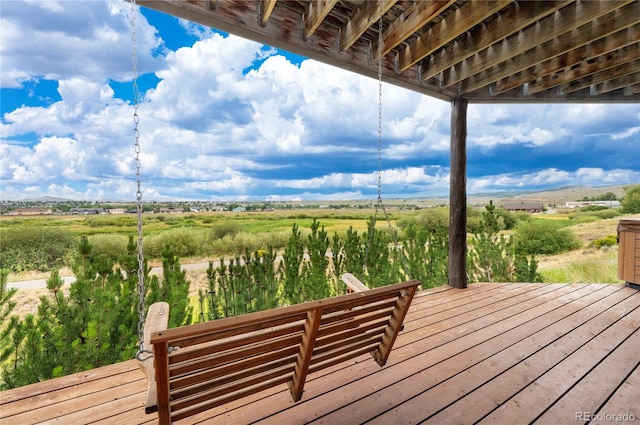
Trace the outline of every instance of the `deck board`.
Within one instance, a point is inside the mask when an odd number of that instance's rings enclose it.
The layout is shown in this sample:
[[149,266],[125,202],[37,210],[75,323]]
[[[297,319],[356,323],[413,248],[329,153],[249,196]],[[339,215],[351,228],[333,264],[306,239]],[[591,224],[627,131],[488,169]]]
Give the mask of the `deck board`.
[[[576,423],[576,412],[600,413],[592,423],[612,423],[618,414],[632,415],[640,422],[639,396],[640,392],[640,291],[620,285],[579,284],[472,284],[467,290],[442,287],[420,292],[416,295],[387,364],[382,369],[367,355],[337,365],[309,376],[302,400],[294,404],[285,384],[188,418],[179,424],[211,423],[230,424],[313,423],[317,424],[396,423],[475,423],[483,420],[487,423]],[[0,393],[0,423],[21,425],[34,423],[156,424],[155,414],[144,414],[146,380],[134,360]]]

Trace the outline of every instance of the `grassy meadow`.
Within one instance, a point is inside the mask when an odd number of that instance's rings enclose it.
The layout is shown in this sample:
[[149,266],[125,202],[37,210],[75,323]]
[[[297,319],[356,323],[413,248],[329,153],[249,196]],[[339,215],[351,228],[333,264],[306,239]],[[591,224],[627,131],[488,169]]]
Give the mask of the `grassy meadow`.
[[[169,242],[179,244],[178,254],[183,264],[204,262],[234,255],[249,250],[284,246],[291,234],[293,224],[297,225],[303,234],[308,231],[313,220],[318,219],[331,238],[335,232],[342,238],[350,228],[360,233],[366,232],[367,222],[375,213],[374,209],[368,210],[359,209],[347,210],[316,209],[305,210],[232,213],[145,214],[143,218],[146,255],[152,265],[158,265],[159,253],[163,244]],[[616,234],[619,217],[603,218],[574,212],[573,214],[534,215],[533,220],[552,220],[571,230],[583,244],[581,248],[564,254],[538,257],[540,271],[545,282],[591,282],[606,283],[617,282],[617,246],[598,249],[589,246],[590,242]],[[90,242],[104,250],[119,250],[126,246],[129,236],[136,235],[136,215],[93,215],[85,216],[0,217],[0,229],[20,228],[25,229],[61,229],[77,237],[87,236]],[[10,274],[9,281],[16,281],[48,277],[48,270],[26,270]],[[392,224],[405,218],[415,216],[421,212],[392,209],[389,214]],[[188,271],[193,287],[200,287],[206,279],[203,271]],[[388,227],[382,212],[378,212],[377,228],[384,229]],[[62,274],[71,274],[69,268],[64,268]]]

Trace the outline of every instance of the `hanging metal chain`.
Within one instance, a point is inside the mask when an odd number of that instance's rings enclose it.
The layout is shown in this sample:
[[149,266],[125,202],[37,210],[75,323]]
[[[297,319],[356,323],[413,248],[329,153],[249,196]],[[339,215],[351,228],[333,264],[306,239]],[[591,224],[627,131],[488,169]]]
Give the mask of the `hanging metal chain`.
[[139,103],[138,73],[136,31],[136,0],[131,0],[131,37],[132,45],[133,89],[133,97],[132,101],[134,110],[133,116],[134,126],[136,179],[137,229],[137,243],[138,277],[137,292],[138,300],[137,311],[139,320],[137,325],[138,343],[138,350],[135,357],[142,362],[152,357],[152,351],[144,348],[144,326],[146,319],[145,292],[144,279],[145,275],[142,218],[142,205],[140,148],[139,117],[138,113]]
[[[374,218],[374,227],[375,225],[375,217],[377,216],[379,207],[382,211],[389,227],[389,231],[392,237],[395,251],[400,250],[400,246],[395,228],[393,227],[389,216],[382,199],[382,113],[383,105],[382,101],[383,95],[382,85],[383,73],[382,59],[383,53],[383,17],[382,2],[379,2],[378,42],[378,49],[377,53],[378,57],[377,69],[378,77],[378,123],[377,146],[377,200]],[[399,255],[408,278],[411,279],[410,268],[402,251]],[[371,240],[368,242],[371,244]]]

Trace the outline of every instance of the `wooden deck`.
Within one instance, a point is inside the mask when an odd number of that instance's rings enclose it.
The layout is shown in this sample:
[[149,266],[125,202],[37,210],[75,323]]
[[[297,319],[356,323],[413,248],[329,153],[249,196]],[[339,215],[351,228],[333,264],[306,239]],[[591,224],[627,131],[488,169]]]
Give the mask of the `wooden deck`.
[[[414,300],[387,365],[382,369],[367,355],[309,376],[301,402],[293,403],[287,385],[282,385],[177,423],[264,424],[356,424],[471,423],[516,424],[526,423],[561,424],[586,422],[591,414],[592,423],[640,423],[640,291],[621,285],[582,284],[475,284],[464,290],[445,287],[420,292]],[[123,363],[0,393],[0,424],[151,424],[156,422],[155,415],[144,415],[145,378],[133,360]]]

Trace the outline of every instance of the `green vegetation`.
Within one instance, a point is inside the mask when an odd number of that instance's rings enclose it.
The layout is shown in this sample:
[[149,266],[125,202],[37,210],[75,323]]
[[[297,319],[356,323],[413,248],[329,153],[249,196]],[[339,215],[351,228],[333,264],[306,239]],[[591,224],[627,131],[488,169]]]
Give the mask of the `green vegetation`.
[[47,271],[57,267],[61,267],[68,262],[70,256],[77,244],[77,240],[72,233],[65,229],[52,227],[46,227],[24,226],[20,225],[6,228],[0,228],[0,238],[2,245],[0,252],[0,268],[8,269],[14,272],[19,272],[27,270]]
[[565,262],[562,267],[558,267],[548,270],[544,270],[540,272],[545,282],[564,283],[591,283],[595,282],[604,283],[616,283],[620,282],[617,278],[617,251],[610,251],[601,256],[590,256],[586,258],[580,258],[570,261]]
[[585,223],[597,221],[603,219],[615,218],[623,214],[620,208],[610,208],[602,206],[588,206],[581,208],[577,211],[570,214],[569,219],[573,221],[573,224]]
[[615,193],[611,192],[607,192],[598,196],[594,196],[590,197],[586,196],[580,201],[590,202],[599,201],[613,201],[618,199]]
[[622,212],[627,213],[640,213],[640,184],[635,186],[629,186],[624,188],[625,192],[624,196],[621,200]]
[[11,354],[11,347],[10,340],[13,333],[19,320],[16,316],[10,316],[16,306],[16,302],[12,299],[18,290],[14,288],[10,289],[7,286],[7,278],[10,270],[5,269],[0,269],[0,364],[2,364],[8,359]]
[[[137,325],[138,321],[137,304],[137,252],[132,238],[120,260],[123,268],[117,267],[104,255],[93,255],[93,249],[84,236],[78,246],[78,251],[73,263],[73,268],[76,279],[67,292],[62,290],[64,283],[57,270],[53,270],[47,282],[48,295],[41,297],[37,315],[27,315],[22,321],[13,315],[7,328],[3,317],[2,357],[4,361],[1,373],[0,389],[12,388],[105,365],[132,358],[137,349]],[[171,303],[170,327],[190,323],[190,315],[188,298],[189,282],[185,280],[177,259],[169,249],[162,253],[165,270],[162,281],[155,277],[150,280],[146,296],[147,303],[163,300]],[[11,311],[11,303],[6,296],[1,298],[0,312]]]
[[523,255],[553,255],[577,249],[581,246],[580,242],[573,234],[570,229],[565,228],[562,222],[541,219],[527,222],[522,222],[515,228],[514,235],[515,248],[517,253]]
[[[448,279],[448,211],[444,208],[432,208],[416,212],[395,212],[392,218],[398,226],[397,242],[387,224],[364,212],[317,213],[227,214],[208,214],[158,215],[146,217],[145,258],[160,258],[163,265],[162,277],[146,277],[146,305],[164,299],[171,304],[170,326],[222,318],[344,293],[345,287],[339,276],[350,271],[371,288],[411,278],[421,280],[423,289],[445,284]],[[0,273],[0,353],[3,367],[1,385],[8,388],[131,358],[137,349],[137,248],[133,238],[120,231],[128,226],[126,220],[82,221],[82,225],[102,223],[89,233],[79,228],[77,219],[68,221],[51,218],[53,225],[39,225],[48,219],[24,219],[1,226],[3,249],[2,266],[23,270],[31,264],[55,264],[47,285],[48,295],[41,298],[37,314],[20,319],[11,315],[15,304],[11,299],[15,292],[6,289],[6,272]],[[569,251],[581,246],[570,227],[583,220],[599,220],[612,210],[589,209],[558,219],[541,218],[522,213],[514,214],[490,204],[483,211],[469,210],[472,220],[469,244],[468,281],[520,282],[553,281],[613,281],[616,264],[599,267],[597,261],[583,259],[572,261],[569,267],[539,272],[537,256]],[[189,281],[180,266],[180,258],[189,257],[217,258],[221,259],[217,267],[211,262],[207,272],[208,288],[200,291],[197,297],[189,297]],[[66,292],[55,268],[70,264],[77,279]],[[32,239],[21,240],[20,235],[32,236],[44,229],[46,237],[38,240],[42,250],[35,250]],[[615,246],[615,235],[592,241],[592,247]],[[5,256],[5,252],[25,252],[20,258]],[[42,258],[46,253],[57,256],[37,261],[28,257]],[[609,251],[592,249],[608,259]],[[5,250],[5,241],[11,241],[11,250]]]
[[599,249],[604,247],[608,247],[615,246],[618,244],[618,240],[617,235],[609,235],[604,238],[602,238],[595,240],[589,244],[589,247],[593,247]]
[[533,253],[529,253],[517,248],[516,239],[498,232],[505,227],[503,215],[499,215],[494,205],[491,201],[483,213],[481,223],[483,232],[474,233],[468,255],[468,272],[469,280],[473,282],[542,282],[542,277],[537,271],[537,262]]

